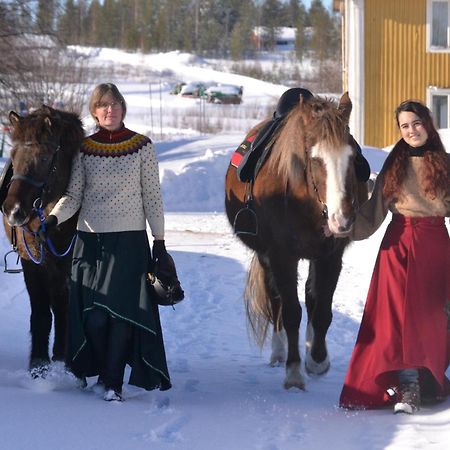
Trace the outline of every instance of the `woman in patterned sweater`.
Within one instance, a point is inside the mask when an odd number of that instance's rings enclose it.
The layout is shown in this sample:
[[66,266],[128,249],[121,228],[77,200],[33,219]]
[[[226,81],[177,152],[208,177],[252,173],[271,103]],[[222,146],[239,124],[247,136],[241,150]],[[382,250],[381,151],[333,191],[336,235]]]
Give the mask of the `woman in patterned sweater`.
[[98,126],[98,131],[84,140],[79,153],[74,160],[68,189],[47,219],[47,229],[68,219],[78,212],[77,237],[74,249],[70,295],[67,365],[79,379],[85,381],[85,377],[98,375],[96,390],[104,389],[104,400],[121,401],[124,372],[127,363],[132,367],[129,383],[147,389],[169,389],[171,385],[167,367],[158,307],[149,294],[147,280],[150,262],[150,252],[146,229],[147,220],[153,236],[153,259],[157,260],[160,268],[169,264],[164,242],[164,218],[159,179],[159,170],[154,148],[150,139],[126,128],[123,123],[126,112],[125,99],[114,84],[99,84],[90,96],[89,109]]
[[449,159],[434,125],[428,108],[416,101],[405,101],[395,110],[401,138],[390,153],[376,181],[372,197],[359,209],[351,236],[355,240],[365,239],[376,231],[390,210],[392,218],[382,241],[373,273],[360,329],[340,398],[340,405],[349,408],[377,408],[393,404],[394,412],[413,413],[419,409],[421,402],[441,400],[449,391],[450,383],[444,374],[449,364],[450,340],[446,310],[449,292],[449,237],[444,218],[450,214]]

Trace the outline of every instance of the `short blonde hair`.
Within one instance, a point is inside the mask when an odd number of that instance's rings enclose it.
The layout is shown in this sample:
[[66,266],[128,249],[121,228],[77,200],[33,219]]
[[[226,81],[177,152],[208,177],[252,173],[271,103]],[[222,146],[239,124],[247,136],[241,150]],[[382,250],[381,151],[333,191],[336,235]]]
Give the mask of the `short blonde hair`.
[[95,111],[98,106],[101,99],[104,95],[110,92],[117,101],[121,103],[122,107],[122,121],[124,120],[127,110],[126,102],[123,96],[118,89],[117,86],[111,83],[103,83],[96,86],[93,91],[90,98],[89,103],[89,112],[94,119],[98,124],[98,120],[95,115]]

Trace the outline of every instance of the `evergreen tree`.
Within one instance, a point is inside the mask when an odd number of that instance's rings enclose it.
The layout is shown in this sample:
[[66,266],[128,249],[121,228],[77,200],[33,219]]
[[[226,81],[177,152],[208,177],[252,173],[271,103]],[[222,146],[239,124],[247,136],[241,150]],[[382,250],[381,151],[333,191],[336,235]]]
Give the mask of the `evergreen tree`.
[[94,0],[90,3],[85,20],[85,24],[86,42],[87,45],[97,46],[101,44],[101,37],[102,15],[102,7],[99,0]]
[[237,60],[249,55],[253,48],[252,41],[252,33],[255,26],[256,10],[255,6],[252,0],[243,0],[238,10],[239,12],[237,23],[234,25],[231,36],[230,43],[230,52],[233,59]]
[[80,32],[79,15],[78,6],[74,4],[74,0],[67,0],[67,1],[64,7],[63,14],[59,17],[57,27],[57,35],[61,42],[69,45],[74,44],[80,44]]
[[292,17],[293,25],[296,29],[295,48],[295,52],[297,59],[301,61],[305,52],[307,48],[306,29],[307,14],[306,9],[302,1],[294,0],[290,0],[288,7],[289,15]]
[[334,54],[335,48],[332,44],[333,31],[333,22],[328,12],[324,6],[321,0],[313,0],[309,12],[309,18],[312,30],[311,41],[311,49],[315,57],[319,61],[323,61]]
[[54,0],[39,0],[37,7],[37,28],[38,32],[43,33],[50,34],[54,32],[55,5]]
[[275,47],[277,35],[280,27],[284,26],[284,6],[280,0],[266,0],[262,3],[261,12],[261,26],[265,27],[268,48],[272,49]]

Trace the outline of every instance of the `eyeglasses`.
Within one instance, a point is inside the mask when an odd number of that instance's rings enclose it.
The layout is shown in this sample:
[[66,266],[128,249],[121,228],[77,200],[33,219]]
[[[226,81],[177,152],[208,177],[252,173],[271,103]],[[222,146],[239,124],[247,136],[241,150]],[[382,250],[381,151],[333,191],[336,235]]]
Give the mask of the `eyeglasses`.
[[96,107],[105,111],[107,111],[110,106],[113,110],[117,110],[121,108],[122,107],[122,103],[120,102],[100,102],[98,103],[97,103]]

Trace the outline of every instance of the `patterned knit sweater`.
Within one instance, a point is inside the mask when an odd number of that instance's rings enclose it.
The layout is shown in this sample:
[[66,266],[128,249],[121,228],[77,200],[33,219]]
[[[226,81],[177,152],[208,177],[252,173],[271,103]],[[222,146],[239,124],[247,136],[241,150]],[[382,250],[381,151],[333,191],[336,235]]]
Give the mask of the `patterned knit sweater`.
[[71,177],[66,193],[55,206],[51,213],[57,217],[59,223],[64,222],[80,210],[77,229],[81,231],[100,233],[125,231],[146,230],[146,219],[155,238],[164,239],[164,218],[159,179],[159,169],[153,145],[149,138],[123,127],[113,132],[103,129],[83,140],[80,151],[73,161]]

